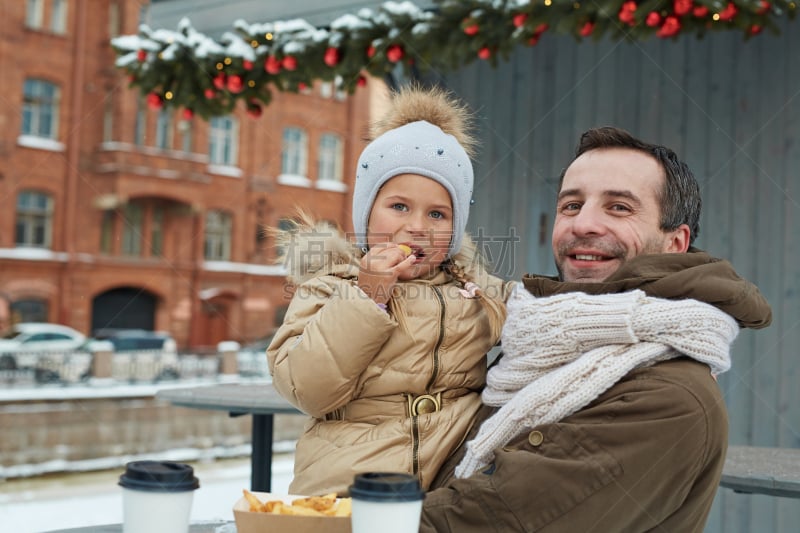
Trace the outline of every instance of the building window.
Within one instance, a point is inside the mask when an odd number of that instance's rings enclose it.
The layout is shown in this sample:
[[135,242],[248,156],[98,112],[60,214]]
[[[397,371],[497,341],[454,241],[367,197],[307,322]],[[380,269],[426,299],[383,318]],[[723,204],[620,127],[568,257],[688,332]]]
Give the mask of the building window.
[[143,211],[141,204],[126,204],[122,211],[122,221],[123,225],[122,229],[121,250],[121,254],[129,256],[140,256],[142,252],[141,241],[142,241]]
[[46,81],[34,79],[27,79],[24,83],[24,93],[22,115],[22,134],[50,139],[56,139],[58,122],[60,91],[57,85]]
[[11,302],[10,309],[12,319],[12,323],[27,322],[49,322],[48,305],[48,301],[39,299],[21,299]]
[[43,25],[44,0],[27,0],[26,2],[25,23],[26,27],[36,29],[40,29]]
[[67,0],[52,0],[51,9],[51,13],[50,28],[53,33],[61,34],[65,34],[67,29]]
[[109,95],[105,101],[104,105],[103,128],[103,142],[109,142],[113,141],[113,114],[114,108],[112,99]]
[[204,256],[206,260],[210,260],[225,261],[230,259],[232,222],[230,214],[220,211],[209,211],[206,215]]
[[144,144],[146,137],[147,116],[145,106],[143,101],[140,98],[137,102],[137,110],[135,120],[134,143],[139,146],[145,145]]
[[162,149],[171,149],[172,145],[172,112],[166,109],[162,109],[158,115],[156,126],[156,147]]
[[112,244],[114,232],[114,222],[116,218],[116,212],[111,210],[107,210],[103,212],[101,224],[100,241],[100,251],[103,253],[108,254],[112,253]]
[[183,120],[179,122],[178,127],[181,133],[181,146],[182,151],[187,153],[191,153],[193,148],[193,131],[192,122],[189,120]]
[[150,253],[151,257],[160,257],[163,252],[163,235],[164,213],[164,208],[160,205],[154,205],[152,212],[151,224]]
[[341,182],[343,178],[343,144],[340,137],[334,134],[323,134],[320,139],[318,162],[318,180],[328,180]]
[[210,120],[209,129],[209,159],[210,163],[220,165],[235,166],[237,162],[238,138],[238,125],[236,119],[229,117],[215,117]]
[[286,174],[300,176],[306,176],[307,170],[307,162],[308,142],[306,132],[299,128],[289,127],[284,129],[283,134],[282,161],[282,174]]
[[120,8],[119,3],[115,0],[110,3],[109,8],[108,28],[110,37],[115,37],[120,34],[121,24]]
[[32,191],[21,191],[17,197],[16,232],[15,241],[17,246],[51,248],[51,237],[53,204],[52,197],[48,194]]

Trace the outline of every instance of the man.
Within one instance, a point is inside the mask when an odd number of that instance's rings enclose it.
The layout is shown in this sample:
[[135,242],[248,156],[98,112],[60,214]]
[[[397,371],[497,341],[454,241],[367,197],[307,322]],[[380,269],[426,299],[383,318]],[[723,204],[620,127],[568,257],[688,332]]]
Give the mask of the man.
[[540,531],[545,532],[702,531],[721,476],[727,444],[728,421],[723,399],[712,372],[724,372],[730,364],[728,349],[739,327],[765,328],[772,319],[769,306],[755,287],[737,276],[728,262],[715,259],[690,246],[699,231],[700,201],[699,188],[689,168],[669,149],[643,142],[617,128],[599,128],[583,133],[573,161],[561,176],[552,241],[559,279],[525,275],[522,289],[509,300],[509,313],[503,337],[504,355],[489,373],[483,408],[466,443],[440,472],[424,502],[420,532]]

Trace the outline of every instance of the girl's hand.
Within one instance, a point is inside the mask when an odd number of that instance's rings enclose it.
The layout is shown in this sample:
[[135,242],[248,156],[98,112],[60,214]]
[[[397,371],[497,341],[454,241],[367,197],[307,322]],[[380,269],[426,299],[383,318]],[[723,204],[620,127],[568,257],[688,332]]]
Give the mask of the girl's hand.
[[391,296],[391,292],[401,273],[412,268],[416,258],[411,252],[410,247],[393,243],[387,243],[374,246],[361,258],[359,271],[358,286],[371,298],[377,303],[384,304],[388,302]]

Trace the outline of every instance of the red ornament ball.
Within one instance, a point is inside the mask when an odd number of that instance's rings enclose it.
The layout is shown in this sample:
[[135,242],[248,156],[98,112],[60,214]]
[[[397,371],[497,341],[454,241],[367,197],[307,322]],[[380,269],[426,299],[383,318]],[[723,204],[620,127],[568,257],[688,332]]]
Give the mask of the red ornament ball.
[[156,110],[163,108],[163,101],[161,96],[154,92],[148,94],[146,100],[149,107]]
[[137,51],[137,58],[139,62],[144,62],[147,58],[147,51],[141,49]]
[[219,90],[223,90],[226,88],[227,78],[226,74],[220,73],[214,77],[213,81],[213,85]]
[[484,47],[479,50],[477,56],[481,59],[486,60],[490,58],[491,56],[491,51],[488,47]]
[[361,75],[360,74],[357,80],[357,86],[359,87],[363,87],[367,85],[367,80],[365,76]]
[[340,60],[340,53],[338,49],[334,47],[330,47],[326,49],[324,56],[324,62],[327,66],[332,67],[336,66]]
[[190,120],[194,117],[194,113],[192,109],[190,108],[185,108],[182,113],[182,116],[184,120]]
[[265,71],[270,74],[275,75],[279,73],[281,69],[281,61],[274,56],[271,55],[266,58],[264,66]]
[[661,15],[657,12],[653,11],[648,14],[645,20],[645,24],[649,27],[656,27],[660,26],[662,20]]
[[635,14],[637,7],[637,3],[631,0],[626,2],[622,5],[618,14],[618,17],[620,21],[631,26],[636,25]]
[[680,22],[678,18],[674,16],[669,16],[665,18],[665,19],[663,24],[656,33],[657,37],[666,38],[671,37],[679,33],[681,27]]
[[673,8],[676,15],[680,16],[684,16],[691,12],[693,8],[693,0],[674,0]]
[[515,15],[514,16],[512,20],[515,27],[520,27],[524,25],[528,17],[528,14],[524,13],[519,13]]
[[216,95],[217,94],[215,90],[211,88],[206,88],[204,91],[204,95],[206,99],[213,99]]
[[244,87],[243,80],[241,76],[237,75],[232,75],[228,77],[227,84],[227,89],[232,93],[238,93],[242,91]]
[[292,71],[296,70],[297,66],[297,60],[293,55],[288,55],[283,58],[281,65],[287,70]]
[[372,45],[371,45],[367,48],[366,55],[369,58],[375,57],[374,56],[376,53],[376,47]]
[[402,46],[395,44],[388,47],[386,54],[387,58],[390,61],[394,63],[399,62],[404,56],[404,51]]
[[594,29],[594,23],[590,21],[587,21],[581,28],[579,32],[581,36],[586,37],[590,36],[592,33]]
[[473,36],[479,33],[480,29],[478,24],[472,24],[470,25],[465,27],[463,31],[466,35]]
[[707,16],[709,12],[709,9],[705,6],[695,6],[692,12],[694,17],[698,18],[702,18]]
[[725,21],[729,21],[733,19],[736,15],[738,11],[736,6],[732,3],[729,3],[719,14],[719,19]]

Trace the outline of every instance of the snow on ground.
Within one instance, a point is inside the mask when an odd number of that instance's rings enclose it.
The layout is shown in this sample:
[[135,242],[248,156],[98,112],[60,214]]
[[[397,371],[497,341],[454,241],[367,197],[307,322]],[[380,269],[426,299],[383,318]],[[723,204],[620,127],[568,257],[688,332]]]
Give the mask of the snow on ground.
[[[122,522],[122,489],[116,484],[124,468],[117,470],[99,472],[75,473],[39,478],[0,481],[0,531],[10,533],[42,533],[51,530]],[[191,463],[200,482],[200,487],[194,494],[191,521],[233,520],[232,506],[240,497],[244,488],[250,488],[250,458],[209,462]],[[272,492],[286,494],[292,477],[293,455],[276,455],[273,460],[272,471]]]

